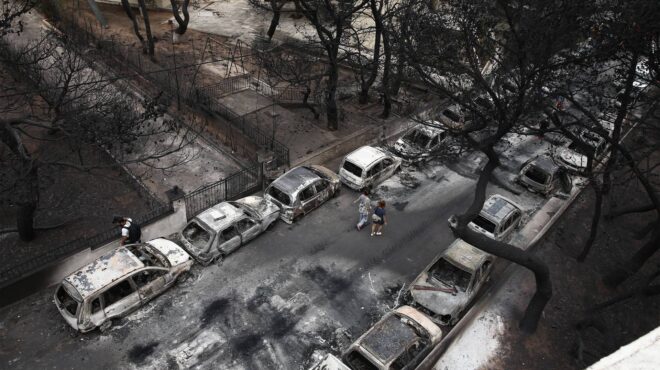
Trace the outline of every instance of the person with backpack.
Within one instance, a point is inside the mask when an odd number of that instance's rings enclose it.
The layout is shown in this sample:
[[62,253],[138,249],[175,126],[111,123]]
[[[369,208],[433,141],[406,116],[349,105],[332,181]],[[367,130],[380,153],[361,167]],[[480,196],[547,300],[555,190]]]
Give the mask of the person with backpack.
[[120,246],[130,244],[141,243],[141,227],[130,218],[125,217],[121,216],[113,216],[113,224],[121,227],[121,231]]

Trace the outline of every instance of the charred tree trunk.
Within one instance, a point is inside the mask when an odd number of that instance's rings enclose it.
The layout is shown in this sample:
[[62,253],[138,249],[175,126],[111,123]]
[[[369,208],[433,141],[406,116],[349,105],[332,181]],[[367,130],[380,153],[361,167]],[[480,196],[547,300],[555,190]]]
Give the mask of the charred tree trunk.
[[380,64],[380,59],[381,39],[383,31],[382,13],[383,0],[378,0],[380,4],[377,4],[376,0],[369,0],[370,7],[375,24],[375,37],[373,51],[373,58],[367,67],[367,79],[364,78],[364,73],[362,73],[361,89],[358,103],[362,105],[367,103],[369,99],[369,90],[377,78]]
[[281,10],[285,4],[285,0],[280,0],[278,5],[278,0],[270,0],[271,9],[273,13],[267,34],[269,40],[272,40],[273,37],[279,24],[280,19],[281,15]]
[[319,114],[313,106],[313,105],[308,102],[309,98],[311,94],[311,88],[307,85],[302,101],[303,105],[309,109],[312,113],[313,114],[315,119],[319,119]]
[[180,16],[179,11],[178,4],[177,0],[170,0],[173,15],[178,25],[177,29],[173,32],[178,36],[173,35],[173,42],[178,42],[179,36],[184,35],[187,30],[189,19],[188,5],[190,0],[183,0],[181,8],[181,13],[183,14],[183,18]]
[[385,28],[383,31],[383,49],[385,58],[384,62],[382,84],[383,110],[381,114],[381,118],[388,119],[391,113],[390,79],[391,71],[391,45],[388,32]]
[[338,129],[339,111],[336,100],[336,92],[338,84],[338,66],[336,63],[336,56],[329,66],[326,93],[326,107],[327,129],[331,131],[335,131]]
[[147,8],[144,0],[138,0],[138,2],[142,15],[145,28],[145,31],[147,39],[147,52],[152,58],[155,53],[155,49],[153,36],[151,30],[149,17]]
[[136,36],[139,40],[141,44],[144,53],[147,53],[147,48],[144,37],[140,34],[139,26],[136,18],[128,1],[129,0],[121,0],[122,7],[130,20],[131,20],[133,27],[134,32]]
[[548,266],[536,256],[531,253],[502,242],[491,239],[468,228],[468,224],[480,211],[486,199],[486,189],[494,170],[499,164],[499,159],[492,145],[482,151],[488,156],[488,162],[481,172],[476,186],[474,199],[471,205],[464,214],[450,217],[450,225],[455,236],[464,240],[477,248],[520,265],[530,270],[534,273],[536,284],[536,291],[529,303],[524,315],[519,324],[521,330],[528,333],[533,333],[536,329],[544,308],[552,296],[552,286]]
[[592,247],[597,235],[598,227],[601,214],[603,198],[603,193],[600,187],[594,178],[592,183],[592,187],[594,191],[596,197],[590,232],[589,238],[586,241],[582,251],[577,258],[577,262],[584,262]]

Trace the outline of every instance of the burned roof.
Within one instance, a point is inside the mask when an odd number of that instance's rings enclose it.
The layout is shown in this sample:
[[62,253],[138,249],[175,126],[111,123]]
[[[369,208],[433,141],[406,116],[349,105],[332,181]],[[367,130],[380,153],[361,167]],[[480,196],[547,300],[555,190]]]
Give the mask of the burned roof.
[[212,207],[206,210],[197,216],[196,217],[212,230],[216,232],[220,231],[226,228],[226,226],[232,223],[236,220],[244,215],[244,211],[227,202],[223,202]]
[[481,213],[499,222],[505,218],[514,211],[519,208],[512,202],[500,195],[496,194],[488,199],[485,203],[482,209]]
[[386,316],[377,326],[374,326],[362,340],[361,346],[385,363],[396,357],[417,340],[418,336],[412,327],[402,322],[401,318],[394,314]]
[[440,122],[436,121],[430,121],[429,124],[419,124],[414,127],[413,130],[417,130],[421,132],[430,137],[432,137],[441,134],[441,133],[447,131],[437,126],[441,126],[442,124]]
[[69,283],[79,292],[83,299],[87,297],[117,280],[145,266],[138,258],[125,247],[121,247],[97,259],[93,262],[83,267],[67,277],[64,280]]
[[384,151],[379,148],[374,147],[370,146],[364,146],[357,149],[346,156],[346,159],[362,168],[368,168],[372,164],[377,161],[387,156]]
[[295,194],[309,184],[320,178],[320,176],[305,166],[301,166],[293,169],[281,176],[271,184],[286,193],[291,195]]
[[460,266],[469,271],[474,271],[479,268],[483,262],[489,255],[489,254],[460,239],[456,239],[450,246],[445,253],[444,258],[451,262]]

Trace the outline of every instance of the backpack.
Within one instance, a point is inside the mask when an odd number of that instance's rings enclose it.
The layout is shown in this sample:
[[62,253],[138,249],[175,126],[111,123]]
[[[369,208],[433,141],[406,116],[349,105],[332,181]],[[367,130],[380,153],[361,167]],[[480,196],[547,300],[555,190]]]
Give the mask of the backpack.
[[127,243],[135,243],[140,241],[141,237],[141,230],[140,226],[136,223],[135,222],[131,222],[129,227],[128,228],[128,236]]

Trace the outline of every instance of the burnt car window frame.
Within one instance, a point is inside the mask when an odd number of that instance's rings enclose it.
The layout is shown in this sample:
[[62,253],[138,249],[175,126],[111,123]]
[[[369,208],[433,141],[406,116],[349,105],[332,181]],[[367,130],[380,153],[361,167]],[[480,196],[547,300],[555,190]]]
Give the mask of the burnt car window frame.
[[[314,183],[307,185],[303,190],[302,189],[299,193],[298,197],[301,203],[302,202],[307,202],[313,199],[317,194]],[[307,191],[311,191],[311,193],[307,198],[303,197],[305,196]]]
[[[138,271],[131,275],[131,279],[138,290],[142,289],[155,281],[159,278],[167,274],[168,270],[161,269],[155,268],[149,268]],[[156,277],[150,277],[148,281],[143,283],[141,280],[135,279],[142,274],[151,274]]]
[[[255,226],[258,225],[258,221],[252,219],[252,218],[248,217],[244,217],[236,222],[234,226],[235,226],[238,233],[242,234],[249,230]],[[241,223],[248,223],[249,225],[248,227],[242,228]]]
[[[131,295],[137,293],[137,288],[134,284],[132,280],[127,276],[116,283],[107,289],[102,293],[104,297],[104,302],[106,303],[104,309],[106,309],[115,304],[127,298]],[[118,299],[111,301],[109,297],[110,292],[124,283],[128,284],[132,291]]]

